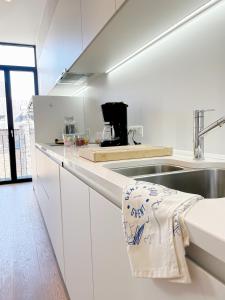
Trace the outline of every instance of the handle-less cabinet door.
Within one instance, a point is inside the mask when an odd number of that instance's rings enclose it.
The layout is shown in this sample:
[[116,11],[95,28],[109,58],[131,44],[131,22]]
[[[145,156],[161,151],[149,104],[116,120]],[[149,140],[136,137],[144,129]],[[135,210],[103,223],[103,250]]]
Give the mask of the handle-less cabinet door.
[[116,9],[119,9],[120,7],[126,0],[116,0]]
[[65,279],[68,292],[71,300],[93,300],[93,294],[92,272],[91,251],[90,224],[89,201],[89,187],[62,167],[60,168],[61,188],[62,209],[63,223],[64,251],[65,265]]
[[40,151],[41,150],[36,149],[36,157],[37,175],[39,187],[39,200],[38,198],[39,203],[51,241],[62,275],[64,276],[64,269],[63,246],[62,227],[61,204],[60,192],[59,169],[59,165],[51,159],[45,154]]
[[81,3],[82,25],[83,44],[83,48],[84,50],[95,37],[113,15],[115,13],[116,5],[115,0],[82,0]]
[[82,51],[82,42],[81,21],[80,0],[59,0],[52,18],[51,24],[46,37],[40,57],[38,57],[38,65],[40,88],[40,94],[47,95],[55,85],[56,81],[60,76],[66,67],[68,69],[81,53]]
[[187,285],[183,284],[170,283],[165,280],[157,280],[136,278],[132,278],[123,235],[121,220],[121,210],[105,198],[93,190],[90,190],[91,223],[92,241],[93,269],[94,291],[94,296],[95,300],[122,300],[126,299],[133,300],[147,300],[151,299],[156,300],[191,300],[220,300],[225,299],[225,286],[220,282],[192,262],[188,261],[193,283]]

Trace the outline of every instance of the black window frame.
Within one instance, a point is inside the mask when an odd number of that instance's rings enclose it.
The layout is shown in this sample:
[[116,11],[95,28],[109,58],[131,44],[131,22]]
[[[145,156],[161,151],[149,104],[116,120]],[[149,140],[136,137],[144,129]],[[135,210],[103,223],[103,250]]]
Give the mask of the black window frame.
[[[23,182],[32,181],[32,177],[30,178],[17,178],[16,163],[15,148],[14,133],[13,114],[12,101],[11,92],[10,71],[19,71],[32,72],[34,75],[34,83],[35,95],[39,95],[38,76],[37,64],[36,47],[35,45],[26,44],[12,43],[0,42],[0,45],[20,47],[30,47],[34,49],[34,54],[35,66],[33,67],[24,66],[4,65],[0,65],[0,71],[4,71],[5,83],[6,103],[7,109],[7,113],[9,136],[9,142],[10,160],[11,176],[11,180],[0,181],[0,185],[5,184]],[[13,134],[11,137],[10,132],[13,129]]]

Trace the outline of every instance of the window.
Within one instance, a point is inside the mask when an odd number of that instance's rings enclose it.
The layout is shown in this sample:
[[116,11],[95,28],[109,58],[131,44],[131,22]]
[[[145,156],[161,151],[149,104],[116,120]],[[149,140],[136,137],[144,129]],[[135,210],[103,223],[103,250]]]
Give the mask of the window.
[[20,66],[31,67],[35,67],[35,58],[34,47],[30,46],[17,46],[5,44],[0,44],[0,65]]

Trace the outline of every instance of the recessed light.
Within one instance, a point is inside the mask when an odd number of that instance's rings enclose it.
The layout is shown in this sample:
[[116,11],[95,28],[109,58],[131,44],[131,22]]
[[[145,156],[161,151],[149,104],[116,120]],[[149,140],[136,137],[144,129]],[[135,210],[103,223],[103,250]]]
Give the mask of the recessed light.
[[3,0],[6,2],[11,2],[13,0]]

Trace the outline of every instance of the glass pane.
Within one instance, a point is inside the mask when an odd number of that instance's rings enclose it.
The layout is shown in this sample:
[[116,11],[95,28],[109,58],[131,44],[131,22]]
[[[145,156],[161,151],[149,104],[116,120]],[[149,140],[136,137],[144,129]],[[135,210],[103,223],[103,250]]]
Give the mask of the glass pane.
[[8,129],[7,120],[6,102],[5,87],[4,72],[0,70],[0,181],[9,180],[11,179],[10,163],[9,150]]
[[27,110],[28,103],[31,98],[35,93],[34,82],[34,76],[33,72],[10,71],[11,85],[11,90],[13,111],[14,127],[15,146],[16,154],[16,159],[17,175],[18,179],[23,178],[31,177],[31,163],[30,142],[32,137],[34,133],[31,124]]
[[33,67],[35,66],[35,62],[34,49],[33,47],[13,46],[5,45],[0,45],[0,65],[5,65],[24,66],[28,66]]

